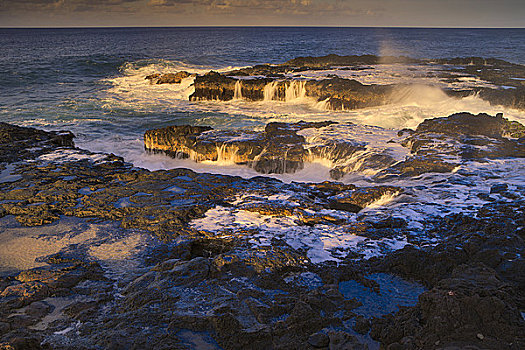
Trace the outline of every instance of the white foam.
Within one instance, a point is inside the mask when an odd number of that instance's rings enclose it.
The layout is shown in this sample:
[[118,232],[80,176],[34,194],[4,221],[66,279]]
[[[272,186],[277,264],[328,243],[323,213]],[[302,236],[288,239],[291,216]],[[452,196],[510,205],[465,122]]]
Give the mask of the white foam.
[[333,149],[327,148],[324,154],[312,156],[309,161],[320,163],[329,168],[337,166],[344,166],[354,172],[362,170],[360,174],[367,175],[375,175],[380,169],[371,169],[369,168],[361,169],[363,162],[371,156],[377,154],[382,154],[390,156],[397,161],[403,160],[409,153],[408,149],[400,145],[400,139],[397,135],[397,131],[392,129],[387,129],[371,126],[345,123],[347,124],[333,124],[329,126],[321,128],[310,128],[299,131],[298,134],[304,136],[307,144],[305,148],[310,149],[318,146],[329,145],[333,142],[344,142],[358,145],[365,150],[355,152],[350,158],[339,158],[335,161],[331,160],[336,157],[332,155]]
[[[407,244],[406,239],[402,237],[393,239],[387,238],[375,240],[355,234],[351,227],[346,225],[330,225],[318,224],[313,227],[296,224],[300,214],[296,212],[290,216],[278,215],[263,215],[259,213],[230,207],[217,206],[216,208],[207,211],[204,218],[194,220],[190,223],[195,229],[213,232],[220,237],[228,237],[247,234],[245,230],[256,229],[244,237],[255,247],[262,246],[270,246],[272,239],[282,239],[291,247],[295,249],[303,249],[307,251],[307,255],[311,262],[318,263],[325,261],[342,261],[351,250],[361,254],[366,258],[379,255],[388,251],[402,248]],[[254,194],[237,198],[232,204],[237,206],[257,202],[258,196]],[[325,213],[344,219],[349,223],[355,222],[356,214],[333,211],[327,211]],[[289,196],[281,194],[270,200],[281,200],[288,201]],[[264,201],[263,197],[258,199]]]
[[[425,174],[414,178],[392,179],[384,184],[402,187],[406,194],[395,198],[388,205],[375,208],[369,206],[359,214],[374,220],[378,217],[391,215],[403,218],[409,222],[409,226],[418,229],[424,228],[430,217],[441,217],[455,213],[461,213],[474,215],[480,207],[489,202],[478,195],[488,195],[491,187],[496,184],[505,183],[511,186],[519,187],[525,185],[525,161],[521,159],[499,159],[491,160],[481,163],[472,161],[464,162],[456,173],[432,174]],[[354,178],[353,184],[359,185],[371,185],[368,181]],[[465,172],[470,176],[463,176],[458,173]]]
[[[367,85],[374,84],[382,85],[397,84],[422,85],[429,85],[458,90],[474,87],[482,87],[497,88],[497,86],[473,76],[466,77],[462,76],[455,72],[450,71],[451,66],[443,65],[433,65],[411,64],[397,63],[395,64],[379,64],[371,66],[362,67],[358,70],[345,69],[344,67],[322,70],[318,70],[288,73],[289,78],[295,77],[300,73],[300,77],[314,79],[318,80],[325,79],[329,76],[337,76],[341,78],[353,79]],[[452,82],[447,78],[438,78],[438,75],[446,72],[450,74],[455,78]]]
[[[278,81],[271,82],[264,88],[264,101],[255,102],[242,100],[241,81],[236,84],[236,98],[231,101],[209,101],[189,102],[189,96],[194,92],[193,77],[183,79],[182,84],[168,84],[150,85],[145,76],[155,73],[165,73],[185,70],[191,73],[204,74],[214,67],[189,66],[178,62],[154,60],[126,64],[122,69],[122,76],[104,80],[109,86],[107,91],[100,96],[104,108],[110,111],[117,108],[154,113],[160,111],[168,113],[183,111],[202,113],[223,113],[227,115],[221,121],[215,122],[221,127],[236,127],[248,119],[254,122],[259,122],[261,128],[268,121],[332,120],[393,128],[413,128],[426,118],[441,117],[458,112],[484,113],[494,114],[503,112],[507,118],[525,123],[525,112],[492,105],[474,95],[463,98],[452,98],[445,95],[441,89],[446,88],[463,89],[469,87],[498,87],[470,77],[464,77],[458,82],[445,82],[434,76],[447,67],[436,66],[392,64],[377,65],[372,69],[356,71],[339,69],[302,72],[300,77],[293,75],[293,81],[287,83],[285,101],[277,101],[277,91]],[[328,105],[327,100],[320,101],[307,97],[304,87],[305,79],[325,79],[327,74],[335,74],[347,78],[355,78],[365,84],[406,84],[392,95],[392,104],[378,107],[357,110],[333,112],[326,109]],[[199,122],[210,125],[211,121],[208,117]],[[230,67],[213,70],[223,72],[233,69]]]
[[102,154],[97,154],[95,153],[91,154],[87,154],[79,150],[73,149],[58,149],[50,153],[41,156],[36,159],[38,161],[59,163],[80,161],[87,160],[93,162],[100,162],[106,159],[108,155]]

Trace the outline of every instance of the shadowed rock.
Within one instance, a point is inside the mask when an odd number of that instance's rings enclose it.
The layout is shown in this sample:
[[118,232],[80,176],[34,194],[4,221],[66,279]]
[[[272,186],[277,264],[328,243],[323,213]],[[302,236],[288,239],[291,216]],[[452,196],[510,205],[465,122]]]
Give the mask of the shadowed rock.
[[450,172],[460,165],[462,160],[478,160],[514,157],[519,158],[525,157],[525,126],[517,122],[507,120],[500,114],[494,117],[484,113],[476,115],[469,113],[457,113],[447,117],[428,119],[424,121],[402,141],[402,145],[410,149],[411,155],[404,160],[395,164],[377,175],[376,179],[385,178],[393,175],[406,176],[415,176],[429,172],[443,173]]
[[22,127],[0,122],[0,162],[10,162],[27,158],[33,158],[45,153],[52,151],[60,147],[74,147],[73,139],[74,135],[70,132],[48,132],[40,130],[34,128]]

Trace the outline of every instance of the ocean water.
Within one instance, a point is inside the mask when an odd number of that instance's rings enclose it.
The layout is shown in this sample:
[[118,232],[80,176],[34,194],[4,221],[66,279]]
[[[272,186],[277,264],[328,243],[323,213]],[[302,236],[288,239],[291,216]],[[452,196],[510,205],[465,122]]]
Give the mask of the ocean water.
[[[185,70],[195,73],[222,71],[264,63],[280,63],[299,56],[344,55],[404,55],[416,58],[493,57],[525,65],[525,29],[311,28],[101,28],[96,29],[0,29],[0,121],[52,130],[65,129],[75,133],[77,146],[96,152],[113,153],[138,166],[152,170],[183,167],[198,171],[238,175],[248,177],[260,175],[250,168],[233,164],[229,161],[196,163],[191,160],[180,160],[144,152],[143,133],[149,129],[181,124],[210,125],[217,129],[261,130],[270,121],[333,120],[340,124],[317,130],[300,131],[310,144],[331,138],[365,143],[369,150],[389,150],[396,160],[401,160],[409,154],[406,148],[392,142],[400,128],[413,128],[426,118],[447,116],[455,112],[504,113],[505,117],[525,123],[525,112],[491,105],[475,96],[458,99],[449,98],[442,90],[444,83],[415,72],[422,67],[379,65],[374,69],[355,72],[353,77],[367,84],[401,82],[408,84],[389,105],[352,111],[330,111],[321,103],[301,96],[300,82],[287,101],[248,102],[239,98],[229,102],[211,101],[189,102],[188,97],[193,91],[191,77],[179,84],[150,85],[145,75]],[[402,187],[405,193],[385,197],[356,214],[344,213],[344,219],[351,223],[394,216],[407,220],[408,228],[421,235],[420,244],[436,244],[436,239],[423,234],[429,218],[461,212],[473,214],[488,201],[483,198],[495,184],[507,183],[509,192],[522,192],[525,187],[525,162],[521,159],[501,159],[485,162],[464,162],[450,174],[425,174],[412,178],[396,179],[381,183]],[[212,208],[203,218],[192,221],[191,226],[219,234],[258,227],[258,234],[249,242],[255,246],[267,244],[276,236],[296,248],[305,247],[312,262],[344,260],[344,253],[334,254],[334,247],[359,252],[366,258],[401,248],[408,243],[406,236],[373,240],[325,225],[297,226],[298,217],[277,217],[260,215],[236,208],[246,204],[274,201],[294,205],[293,193],[285,193],[275,198],[258,198],[255,192],[235,199],[233,206]],[[295,174],[269,175],[287,182],[329,180],[330,163],[323,159],[317,159]],[[17,243],[12,251],[17,252],[29,242],[36,247],[34,252],[17,262],[17,268],[28,268],[36,256],[75,242],[59,238],[52,244],[38,245],[29,240]],[[101,259],[112,258],[114,251],[121,252],[121,245],[139,246],[142,242],[133,235],[129,240],[106,243],[91,253]],[[41,156],[39,161],[64,161],[87,157],[74,149]],[[376,185],[370,173],[356,172],[345,176],[341,181],[361,186]],[[78,240],[98,239],[99,227],[81,228],[90,235],[79,236]],[[4,241],[19,234],[14,227],[0,227]],[[0,182],[17,180],[9,166],[0,175]],[[318,72],[303,72],[303,78],[318,79]],[[468,80],[464,84],[485,86],[486,82]],[[497,201],[512,200],[499,194],[492,194]],[[462,81],[445,87],[462,89]],[[118,204],[124,206],[129,199],[123,198]]]
[[[405,55],[418,58],[432,58],[466,56],[493,57],[525,64],[525,29],[418,29],[396,28],[119,28],[63,29],[0,29],[0,73],[0,121],[48,129],[66,129],[75,132],[77,145],[93,151],[115,153],[138,166],[155,169],[183,166],[201,170],[253,176],[253,170],[227,164],[195,164],[190,161],[180,161],[157,155],[148,155],[143,151],[142,136],[145,130],[175,124],[190,124],[209,125],[219,129],[261,129],[269,121],[331,120],[392,128],[415,127],[425,118],[443,116],[460,111],[503,113],[511,119],[525,121],[523,112],[494,107],[475,97],[453,100],[446,97],[438,87],[415,88],[404,93],[398,104],[356,111],[332,112],[303,99],[286,102],[269,101],[254,103],[240,100],[229,102],[188,102],[188,96],[192,93],[191,78],[180,85],[150,86],[143,77],[154,72],[171,72],[183,69],[201,74],[210,70],[222,71],[263,63],[280,63],[298,56],[318,56],[333,53],[343,55],[375,54],[380,55]],[[285,180],[322,180],[326,175],[321,168],[313,166],[305,173],[281,176]],[[394,75],[390,67],[363,75],[364,82],[390,82],[388,77]]]

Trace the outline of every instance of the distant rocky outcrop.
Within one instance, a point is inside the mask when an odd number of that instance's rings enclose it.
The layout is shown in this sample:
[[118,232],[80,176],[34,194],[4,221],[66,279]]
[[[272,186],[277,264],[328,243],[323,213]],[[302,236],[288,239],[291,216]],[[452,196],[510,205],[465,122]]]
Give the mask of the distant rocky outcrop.
[[161,74],[157,73],[146,76],[145,79],[150,81],[150,84],[177,84],[181,83],[182,80],[191,76],[191,74],[185,71],[181,71],[176,73],[171,73]]
[[310,56],[304,57],[298,57],[290,60],[282,64],[283,66],[317,68],[327,68],[341,66],[375,65],[381,63],[420,63],[422,60],[410,58],[405,56],[388,56],[366,55],[354,55],[344,56],[333,54],[328,54],[330,55],[315,57]]
[[339,78],[338,77],[327,79],[302,81],[289,79],[285,80],[276,80],[268,78],[245,79],[241,80],[214,72],[210,72],[202,76],[198,76],[195,81],[195,92],[190,96],[190,100],[196,101],[203,100],[217,100],[228,101],[237,98],[254,101],[271,100],[288,101],[303,97],[308,97],[318,102],[323,101],[326,107],[334,110],[355,109],[382,105],[387,103],[389,96],[393,90],[393,86],[367,85],[361,84],[355,80]]
[[[222,73],[212,71],[203,75],[197,75],[194,83],[195,92],[188,98],[193,101],[208,100],[229,101],[235,99],[242,99],[251,101],[272,100],[288,101],[298,97],[307,97],[316,102],[322,102],[321,107],[333,110],[349,110],[384,105],[392,102],[390,96],[393,91],[403,88],[403,84],[364,85],[354,80],[332,76],[316,79],[301,80],[297,78],[304,71],[316,71],[330,69],[352,70],[373,69],[374,65],[383,64],[417,64],[423,66],[437,66],[442,67],[436,77],[448,83],[461,82],[463,78],[474,78],[489,84],[489,87],[480,87],[475,84],[462,90],[452,89],[444,89],[447,95],[458,98],[473,95],[477,95],[495,105],[500,105],[525,110],[525,66],[496,59],[475,57],[444,59],[416,59],[405,57],[367,55],[355,56],[341,56],[333,54],[319,57],[299,57],[281,64],[271,65],[258,65]],[[153,74],[146,77],[151,84],[180,83],[182,79],[191,76],[189,72],[182,71],[177,73]]]

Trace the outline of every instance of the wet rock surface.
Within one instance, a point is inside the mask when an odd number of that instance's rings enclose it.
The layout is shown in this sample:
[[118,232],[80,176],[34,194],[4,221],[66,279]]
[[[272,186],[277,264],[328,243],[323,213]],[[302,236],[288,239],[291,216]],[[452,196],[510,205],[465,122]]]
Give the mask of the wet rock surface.
[[[525,307],[523,250],[525,189],[514,184],[489,185],[485,195],[491,198],[473,212],[428,217],[421,228],[389,211],[373,211],[389,201],[413,200],[414,189],[395,186],[360,186],[335,182],[287,184],[264,176],[250,179],[220,175],[201,174],[185,169],[152,172],[136,168],[116,156],[95,154],[74,148],[70,137],[68,142],[48,142],[43,153],[27,151],[58,135],[4,125],[6,131],[2,167],[9,170],[9,181],[0,182],[0,234],[35,235],[34,242],[70,239],[67,243],[39,257],[32,268],[13,267],[0,278],[0,347],[19,349],[126,349],[130,348],[291,349],[405,349],[466,347],[516,349],[525,347],[523,311]],[[494,134],[494,124],[472,132],[452,127],[457,116],[427,122],[406,138],[437,134],[453,138],[482,136],[491,140],[515,142],[519,150],[521,126],[487,116],[464,116],[502,125],[500,134]],[[281,154],[279,139],[288,145],[300,144],[304,153],[307,129],[336,127],[330,123],[270,124],[257,137]],[[151,141],[170,146],[175,141],[189,150],[211,154],[218,144],[199,143],[203,134],[215,132],[209,128],[184,126],[151,132]],[[368,294],[381,301],[395,295],[389,291],[401,282],[408,291],[412,280],[426,287],[417,301],[385,315],[365,312]],[[70,224],[61,234],[60,225],[74,219],[82,223],[80,232],[75,232]],[[340,288],[343,282],[352,282],[361,293],[349,294]],[[93,229],[102,224],[102,233]]]
[[523,347],[525,340],[523,333],[525,322],[521,313],[524,303],[524,285],[523,274],[525,263],[521,254],[523,250],[523,201],[504,204],[487,204],[480,209],[476,218],[459,215],[447,217],[436,223],[436,229],[447,233],[446,239],[438,245],[428,249],[417,249],[407,247],[378,262],[379,268],[394,272],[402,276],[419,280],[431,288],[419,296],[419,300],[416,306],[373,321],[371,335],[387,347],[411,349],[424,348],[445,348],[473,346],[482,349],[518,349]]
[[310,128],[320,128],[334,123],[333,122],[300,122],[292,124],[282,123],[269,123],[263,133],[212,130],[212,127],[173,126],[157,130],[150,130],[145,133],[144,138],[145,148],[150,151],[162,151],[172,156],[182,158],[191,158],[197,161],[231,161],[236,164],[246,165],[263,174],[276,173],[293,173],[303,168],[303,163],[308,159],[309,153],[304,147],[306,138],[297,134],[299,130]]
[[478,160],[504,158],[525,158],[525,127],[517,122],[508,120],[499,115],[460,113],[450,116],[425,120],[414,131],[400,132],[397,140],[393,139],[387,142],[397,143],[407,149],[407,155],[402,159],[397,159],[386,150],[370,150],[367,145],[356,140],[317,139],[311,142],[301,134],[301,130],[316,129],[326,130],[338,126],[333,122],[269,123],[263,132],[245,131],[215,130],[207,126],[172,126],[161,129],[147,131],[144,136],[145,149],[154,152],[163,152],[175,158],[190,158],[196,162],[208,161],[229,162],[250,167],[262,174],[281,173],[294,173],[302,169],[306,163],[321,159],[331,163],[330,176],[337,180],[352,172],[361,171],[372,171],[378,180],[394,177],[412,177],[427,173],[451,173],[465,160]]
[[69,132],[47,132],[32,128],[22,127],[0,122],[0,163],[11,163],[21,159],[32,158],[56,149],[58,147],[74,147],[73,139],[74,135]]
[[182,80],[191,76],[191,74],[185,71],[181,71],[176,73],[158,74],[159,73],[146,76],[145,79],[150,81],[150,84],[177,84],[181,83]]
[[410,149],[410,154],[405,160],[394,165],[376,176],[380,178],[395,174],[401,176],[416,176],[428,172],[444,173],[454,171],[464,160],[478,160],[504,158],[508,157],[515,158],[525,158],[525,127],[519,123],[505,119],[502,115],[492,116],[482,113],[475,115],[468,113],[457,113],[448,117],[429,119],[424,121],[400,143]]
[[[407,86],[402,83],[386,84],[363,84],[356,80],[337,76],[330,73],[321,78],[314,79],[300,77],[305,72],[342,70],[359,71],[387,65],[410,65],[422,68],[435,67],[431,72],[426,72],[427,76],[437,78],[442,83],[451,86],[443,90],[448,96],[460,98],[472,95],[477,95],[493,104],[520,109],[525,109],[525,66],[496,59],[488,59],[477,57],[442,59],[414,59],[407,57],[383,57],[371,55],[349,56],[328,55],[319,57],[299,57],[277,65],[258,65],[224,73],[212,72],[202,75],[197,75],[194,83],[195,91],[190,97],[191,101],[208,100],[229,101],[235,99],[243,99],[251,101],[270,100],[292,100],[299,97],[308,97],[322,104],[323,108],[334,110],[349,110],[383,105],[395,102],[392,95]],[[173,83],[180,83],[181,78],[189,77],[190,73],[184,72],[166,74],[154,74],[147,77],[152,84]],[[475,79],[477,83],[469,85],[464,82]]]

